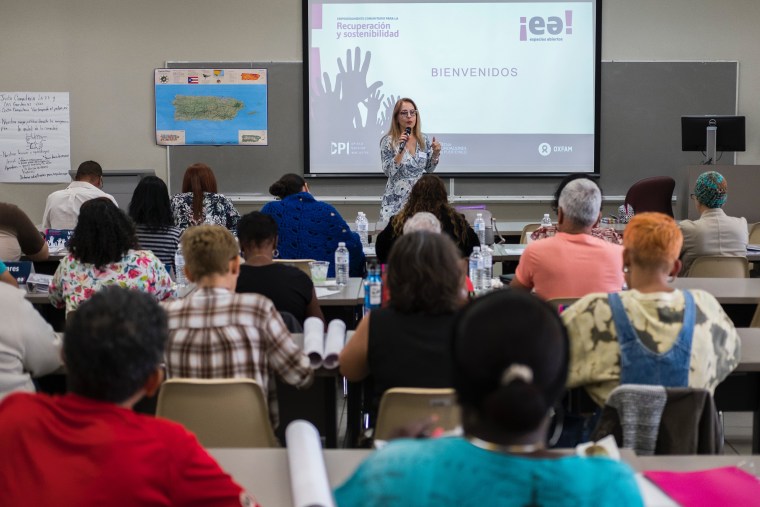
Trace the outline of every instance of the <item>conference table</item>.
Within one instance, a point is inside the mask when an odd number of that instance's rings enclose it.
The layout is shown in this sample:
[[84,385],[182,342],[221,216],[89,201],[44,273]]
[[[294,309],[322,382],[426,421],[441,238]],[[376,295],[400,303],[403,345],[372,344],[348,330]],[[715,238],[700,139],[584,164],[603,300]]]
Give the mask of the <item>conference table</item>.
[[[287,449],[208,449],[209,453],[213,456],[224,470],[228,473],[262,505],[269,507],[290,507],[294,506],[292,494]],[[717,456],[694,455],[686,456],[637,456],[629,450],[621,449],[622,461],[626,462],[637,472],[656,470],[683,471],[692,471],[731,466],[736,466],[752,474],[757,474],[760,469],[760,456],[721,455]],[[322,451],[329,485],[334,489],[346,481],[354,471],[373,451],[364,449],[351,450],[346,449]]]

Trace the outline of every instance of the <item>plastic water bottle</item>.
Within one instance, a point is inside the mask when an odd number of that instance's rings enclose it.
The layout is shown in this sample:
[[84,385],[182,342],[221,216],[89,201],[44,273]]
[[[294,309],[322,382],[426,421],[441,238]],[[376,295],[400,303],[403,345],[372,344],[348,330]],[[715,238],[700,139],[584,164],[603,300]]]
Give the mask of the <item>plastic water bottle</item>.
[[481,246],[485,246],[485,222],[482,213],[477,213],[476,218],[473,225],[474,230],[479,240]]
[[360,238],[361,243],[363,248],[369,246],[368,235],[368,221],[365,213],[360,211],[357,216],[356,221],[356,229]]
[[492,253],[491,249],[487,246],[483,246],[481,250],[483,270],[482,271],[482,281],[483,289],[488,290],[492,289],[492,282],[491,284],[493,267],[492,264]]
[[552,227],[552,221],[550,216],[547,212],[546,214],[544,214],[542,219],[541,222],[541,226],[544,227]]
[[184,269],[185,265],[184,258],[180,248],[178,248],[175,254],[174,271],[175,269],[175,281],[178,286],[186,286],[188,282],[185,273]]
[[364,294],[365,298],[364,309],[365,314],[370,312],[372,310],[381,307],[382,299],[382,281],[380,269],[375,263],[369,267],[368,276],[364,283]]
[[338,247],[335,252],[335,268],[336,284],[343,286],[348,284],[349,274],[349,252],[344,242],[339,242]]
[[473,284],[475,290],[483,290],[483,260],[480,247],[474,247],[469,259],[469,276]]

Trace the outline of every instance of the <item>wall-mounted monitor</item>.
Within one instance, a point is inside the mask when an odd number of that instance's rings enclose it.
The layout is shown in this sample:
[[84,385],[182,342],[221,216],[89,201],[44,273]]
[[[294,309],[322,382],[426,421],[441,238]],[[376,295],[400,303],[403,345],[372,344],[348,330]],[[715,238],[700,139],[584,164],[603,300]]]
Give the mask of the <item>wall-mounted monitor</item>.
[[599,172],[599,117],[601,50],[601,0],[547,2],[542,0],[469,2],[462,0],[303,0],[304,25],[305,167],[306,176],[382,176],[379,144],[393,121],[393,105],[398,98],[409,97],[416,102],[422,132],[442,143],[442,154],[435,174],[464,176],[503,175],[537,176],[575,172],[594,174]]

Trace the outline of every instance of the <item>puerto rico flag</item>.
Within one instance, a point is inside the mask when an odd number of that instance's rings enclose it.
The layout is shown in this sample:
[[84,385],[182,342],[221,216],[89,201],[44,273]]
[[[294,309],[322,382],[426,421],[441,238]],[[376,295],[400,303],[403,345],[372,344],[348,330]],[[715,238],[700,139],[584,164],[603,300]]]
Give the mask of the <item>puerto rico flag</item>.
[[199,84],[199,80],[198,76],[189,76],[187,79],[188,84]]

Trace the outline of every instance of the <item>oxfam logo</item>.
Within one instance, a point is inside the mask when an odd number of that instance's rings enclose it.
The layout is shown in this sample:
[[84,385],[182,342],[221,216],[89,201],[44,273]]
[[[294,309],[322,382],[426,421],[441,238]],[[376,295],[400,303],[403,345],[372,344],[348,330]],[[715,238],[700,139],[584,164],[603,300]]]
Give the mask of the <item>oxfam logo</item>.
[[546,143],[541,143],[538,147],[538,151],[540,155],[545,157],[546,156],[550,155],[552,151],[552,148],[550,144]]

